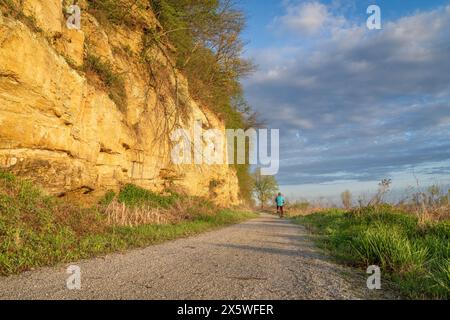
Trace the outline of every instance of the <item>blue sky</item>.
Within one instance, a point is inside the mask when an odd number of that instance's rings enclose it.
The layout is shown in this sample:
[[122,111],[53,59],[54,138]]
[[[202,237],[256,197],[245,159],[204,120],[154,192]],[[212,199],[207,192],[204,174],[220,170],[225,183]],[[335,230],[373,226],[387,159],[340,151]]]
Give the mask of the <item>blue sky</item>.
[[[293,198],[335,197],[348,188],[356,195],[369,193],[376,189],[378,180],[392,177],[394,189],[404,190],[419,183],[423,186],[436,183],[447,187],[450,182],[450,1],[387,0],[383,1],[320,0],[286,0],[278,1],[244,0],[238,4],[246,13],[249,22],[243,37],[248,43],[245,55],[258,64],[258,71],[243,81],[247,100],[267,121],[269,127],[281,130],[281,164],[278,179],[283,191]],[[380,5],[382,18],[382,30],[367,30],[367,7],[372,4]]]
[[[275,17],[283,15],[286,11],[286,3],[295,3],[316,2],[314,1],[293,1],[271,0],[244,0],[239,2],[238,7],[242,8],[246,13],[248,25],[243,37],[249,42],[249,47],[254,48],[263,48],[273,45],[273,43],[284,44],[294,40],[295,39],[281,38],[270,31],[270,27]],[[328,6],[333,10],[344,15],[349,19],[361,24],[365,23],[367,18],[366,11],[367,7],[372,4],[378,4],[382,9],[383,19],[389,20],[393,20],[406,15],[410,15],[422,10],[429,10],[449,3],[449,1],[437,0],[370,0],[343,0],[339,1],[327,0],[328,1],[317,1]]]

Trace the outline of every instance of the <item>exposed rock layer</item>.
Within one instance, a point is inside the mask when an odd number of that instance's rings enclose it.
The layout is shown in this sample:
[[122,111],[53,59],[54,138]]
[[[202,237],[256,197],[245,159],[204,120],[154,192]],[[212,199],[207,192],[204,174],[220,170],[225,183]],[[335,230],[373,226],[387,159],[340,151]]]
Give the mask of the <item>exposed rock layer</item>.
[[[192,130],[195,120],[201,120],[206,127],[225,131],[223,123],[204,106],[200,107],[189,95],[187,80],[174,68],[162,48],[151,48],[147,54],[151,55],[153,66],[158,71],[154,80],[141,60],[142,46],[142,33],[122,27],[110,27],[106,28],[84,10],[82,14],[82,30],[67,30],[60,0],[25,0],[24,11],[28,15],[33,15],[38,26],[43,32],[35,32],[18,20],[3,16],[0,20],[0,164],[19,175],[30,178],[41,185],[50,193],[56,195],[76,195],[86,201],[98,198],[108,190],[116,190],[125,183],[132,183],[156,191],[161,191],[168,187],[182,187],[191,195],[212,197],[220,205],[238,205],[238,183],[235,171],[227,165],[203,166],[190,165],[174,166],[170,156],[169,130],[178,127]],[[96,75],[83,73],[80,68],[88,53],[110,63],[116,73],[123,77],[126,96],[126,109],[116,105]],[[149,10],[144,18],[157,26],[158,23]]]

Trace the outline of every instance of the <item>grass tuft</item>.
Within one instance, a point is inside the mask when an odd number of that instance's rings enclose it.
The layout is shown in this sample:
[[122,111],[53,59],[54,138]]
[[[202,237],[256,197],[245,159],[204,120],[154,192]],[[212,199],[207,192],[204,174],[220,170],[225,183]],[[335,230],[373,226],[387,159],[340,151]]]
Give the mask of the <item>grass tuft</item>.
[[428,248],[417,246],[414,242],[410,241],[400,228],[395,228],[378,224],[373,227],[369,227],[366,231],[362,233],[355,243],[354,247],[356,255],[367,265],[375,264],[380,266],[385,270],[392,272],[397,272],[401,274],[405,274],[411,272],[422,272],[425,264],[428,253]]
[[118,201],[125,204],[130,207],[138,207],[147,206],[159,208],[168,208],[174,204],[180,197],[179,195],[175,194],[170,194],[163,196],[157,194],[145,189],[138,187],[134,185],[128,184],[123,188],[118,196]]

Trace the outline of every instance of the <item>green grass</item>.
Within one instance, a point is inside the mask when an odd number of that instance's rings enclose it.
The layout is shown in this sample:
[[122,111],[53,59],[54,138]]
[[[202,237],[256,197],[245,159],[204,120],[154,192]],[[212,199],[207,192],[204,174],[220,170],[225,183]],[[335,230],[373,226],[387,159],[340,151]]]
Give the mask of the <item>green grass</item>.
[[[105,216],[101,210],[102,206],[95,208],[85,209],[46,195],[30,182],[18,179],[12,175],[0,171],[0,275],[16,274],[33,268],[54,265],[58,263],[71,262],[104,254],[152,245],[165,241],[197,234],[209,230],[240,222],[256,216],[250,213],[223,210],[213,215],[207,215],[200,212],[191,220],[171,225],[144,225],[137,227],[109,227],[105,221]],[[140,202],[138,192],[129,185],[120,195],[124,201],[136,204]],[[145,201],[149,199],[153,202],[158,197],[150,193],[144,195]],[[115,195],[110,192],[104,198],[105,203],[112,200]],[[162,206],[168,203],[155,201]]]
[[175,203],[181,196],[177,194],[173,193],[169,193],[168,195],[164,196],[155,193],[142,188],[140,188],[134,185],[128,184],[123,188],[118,196],[118,201],[125,204],[130,207],[140,207],[147,206],[160,208],[164,208],[166,209],[175,204]]
[[450,221],[436,222],[431,222],[425,225],[420,225],[417,218],[389,206],[384,206],[377,208],[366,208],[358,212],[347,212],[336,210],[295,218],[295,222],[306,226],[315,233],[319,234],[318,245],[333,254],[339,261],[364,268],[370,265],[380,265],[385,276],[397,286],[402,294],[409,298],[422,299],[420,298],[446,299],[450,298]]
[[115,198],[116,197],[116,193],[114,191],[110,190],[104,196],[99,202],[99,205],[105,207],[111,204]]

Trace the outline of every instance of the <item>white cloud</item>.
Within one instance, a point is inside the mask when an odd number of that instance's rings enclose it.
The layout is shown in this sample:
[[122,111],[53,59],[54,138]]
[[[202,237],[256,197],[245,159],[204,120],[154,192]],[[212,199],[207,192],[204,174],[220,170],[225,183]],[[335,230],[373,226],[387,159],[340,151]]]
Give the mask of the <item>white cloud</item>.
[[[298,166],[283,165],[279,176],[280,184],[333,181],[335,172],[347,172],[349,178],[360,180],[384,178],[391,172],[400,170],[406,166],[418,166],[434,161],[450,161],[449,123],[450,115],[450,74],[445,70],[450,70],[450,6],[420,12],[385,23],[382,31],[369,31],[365,25],[340,24],[332,21],[331,11],[315,1],[300,5],[285,4],[289,9],[283,17],[276,18],[278,22],[295,29],[301,26],[309,32],[321,32],[311,40],[292,41],[292,34],[283,34],[289,47],[275,46],[259,51],[253,56],[261,70],[244,83],[250,103],[262,114],[268,114],[269,126],[282,129],[283,142],[281,153],[282,160],[296,159]],[[309,21],[303,16],[305,6],[315,7]],[[297,135],[290,132],[302,131],[303,143],[299,144]],[[310,176],[295,177],[294,172],[308,172]]]
[[314,125],[313,121],[307,119],[300,116],[294,112],[295,108],[292,108],[292,106],[285,105],[278,109],[278,114],[281,120],[284,121],[289,121],[291,125],[295,125],[297,128],[306,129],[313,129]]
[[272,27],[276,29],[287,30],[294,32],[298,34],[307,36],[316,34],[323,31],[331,31],[336,28],[343,26],[346,22],[345,18],[341,16],[336,16],[332,14],[327,6],[317,1],[295,4],[290,3],[286,4],[286,13],[284,16],[276,17],[273,22]]

